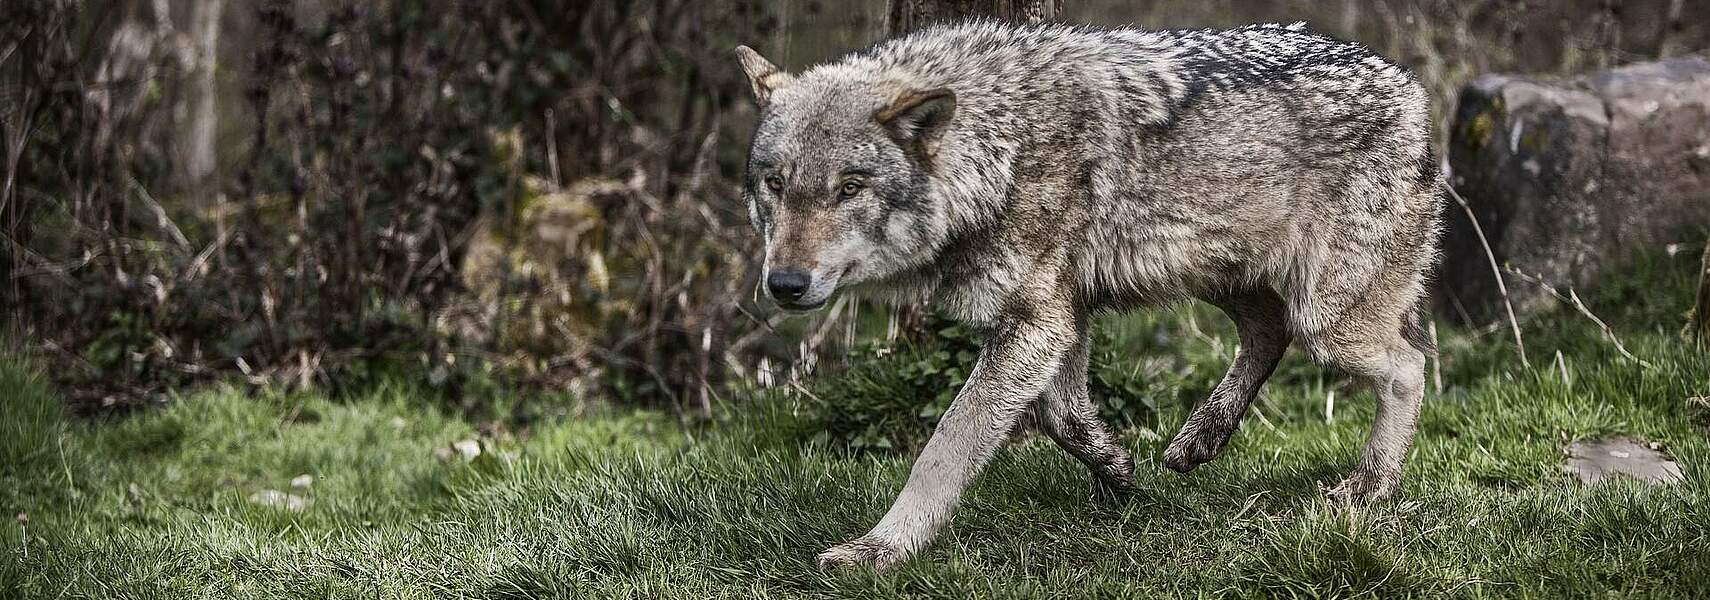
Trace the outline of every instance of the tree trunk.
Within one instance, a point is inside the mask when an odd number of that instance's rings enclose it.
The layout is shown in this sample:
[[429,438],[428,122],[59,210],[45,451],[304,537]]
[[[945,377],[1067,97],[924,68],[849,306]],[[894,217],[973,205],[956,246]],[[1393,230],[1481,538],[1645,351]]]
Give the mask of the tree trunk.
[[886,22],[889,35],[896,36],[936,22],[982,16],[1030,24],[1035,24],[1055,19],[1062,10],[1063,0],[890,0]]
[[1701,347],[1710,347],[1710,240],[1707,240],[1701,262],[1700,282],[1698,288],[1696,303],[1690,314],[1686,333]]
[[216,101],[216,83],[217,49],[223,0],[200,0],[196,5],[189,33],[195,68],[191,77],[192,97],[191,124],[183,149],[182,174],[186,183],[195,186],[205,181],[216,169],[215,138],[218,117]]

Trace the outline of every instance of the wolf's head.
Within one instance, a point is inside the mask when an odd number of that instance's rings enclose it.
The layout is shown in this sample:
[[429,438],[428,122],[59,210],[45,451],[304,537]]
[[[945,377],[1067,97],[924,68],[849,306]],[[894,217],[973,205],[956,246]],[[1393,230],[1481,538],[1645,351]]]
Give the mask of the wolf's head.
[[938,145],[956,110],[956,96],[947,88],[920,89],[851,69],[816,69],[796,79],[745,46],[736,51],[762,111],[751,144],[742,188],[752,224],[765,241],[764,281],[767,292],[782,308],[805,311],[820,307],[841,287],[884,279],[931,260],[947,234],[945,211],[930,189]]

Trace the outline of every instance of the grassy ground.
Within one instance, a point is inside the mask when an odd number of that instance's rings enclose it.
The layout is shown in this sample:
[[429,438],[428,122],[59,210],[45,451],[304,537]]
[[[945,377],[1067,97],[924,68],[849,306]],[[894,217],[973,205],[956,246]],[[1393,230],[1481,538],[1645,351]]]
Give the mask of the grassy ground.
[[[725,420],[687,430],[667,416],[614,412],[538,423],[523,435],[482,437],[468,420],[424,407],[403,384],[342,400],[220,388],[191,392],[158,411],[100,424],[64,417],[41,376],[17,358],[0,362],[0,505],[12,519],[0,526],[0,597],[312,597],[773,596],[1125,597],[1146,596],[1702,596],[1710,591],[1710,457],[1705,412],[1688,399],[1710,395],[1710,361],[1675,338],[1694,258],[1651,258],[1634,281],[1597,290],[1591,302],[1651,369],[1622,360],[1580,317],[1566,311],[1525,322],[1534,370],[1521,370],[1505,332],[1443,331],[1444,392],[1429,397],[1401,499],[1354,511],[1327,505],[1320,490],[1351,466],[1371,414],[1370,396],[1292,355],[1223,457],[1187,477],[1166,472],[1157,458],[1192,400],[1214,382],[1234,343],[1226,324],[1201,308],[1107,322],[1100,355],[1104,393],[1133,407],[1113,413],[1140,462],[1139,493],[1119,501],[1090,499],[1085,471],[1045,439],[1022,438],[1002,453],[932,550],[894,574],[824,573],[811,564],[819,549],[866,531],[896,493],[931,411],[904,403],[902,420],[872,432],[847,419],[884,410],[835,406],[887,388],[883,372],[938,371],[931,348],[868,361],[814,385],[815,396],[727,399]],[[1655,441],[1682,463],[1688,481],[1670,489],[1620,483],[1584,490],[1562,473],[1563,447],[1572,440],[1621,433]],[[435,449],[472,437],[484,440],[486,452],[471,462],[435,457]],[[263,489],[294,493],[308,503],[300,512],[258,505],[249,498]],[[1325,396],[1338,391],[1334,416],[1326,420]],[[289,485],[301,473],[315,477],[307,489]]]

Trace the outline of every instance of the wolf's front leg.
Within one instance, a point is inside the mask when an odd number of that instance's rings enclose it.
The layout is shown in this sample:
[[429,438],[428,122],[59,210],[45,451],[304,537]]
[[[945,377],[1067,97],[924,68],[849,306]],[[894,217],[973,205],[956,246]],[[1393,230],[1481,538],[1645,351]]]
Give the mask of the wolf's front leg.
[[1089,398],[1087,375],[1090,344],[1085,320],[1078,327],[1078,339],[1045,392],[1038,399],[1035,412],[1040,428],[1064,449],[1087,466],[1095,477],[1097,493],[1123,493],[1134,489],[1134,463],[1130,454],[1118,441],[1108,425],[1100,418],[1098,409]]
[[912,468],[905,486],[888,512],[867,536],[833,547],[818,556],[820,565],[870,564],[879,570],[895,565],[926,546],[949,519],[962,494],[1010,434],[1023,411],[1042,393],[1075,342],[1076,333],[1073,315],[1066,302],[1061,306],[1050,306],[1028,311],[1028,318],[1001,324],[987,343],[968,380],[938,424],[936,430]]

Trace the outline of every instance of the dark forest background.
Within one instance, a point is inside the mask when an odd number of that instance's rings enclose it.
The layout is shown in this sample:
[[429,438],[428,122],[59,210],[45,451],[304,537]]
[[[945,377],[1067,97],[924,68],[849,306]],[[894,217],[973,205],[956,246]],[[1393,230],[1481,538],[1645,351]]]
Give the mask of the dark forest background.
[[[706,415],[730,381],[784,383],[858,350],[941,331],[920,311],[842,302],[813,318],[783,319],[755,297],[756,247],[734,188],[755,111],[730,48],[746,42],[793,71],[883,38],[885,3],[805,0],[428,0],[405,2],[166,0],[122,2],[11,0],[0,4],[0,273],[0,312],[10,335],[44,358],[79,409],[104,412],[158,401],[177,386],[216,379],[336,390],[398,375],[425,380],[449,402],[468,405],[513,386],[536,386],[573,396],[670,407]],[[1360,41],[1414,69],[1435,94],[1438,115],[1450,114],[1460,84],[1483,72],[1565,74],[1710,48],[1710,4],[1699,0],[1407,0],[1302,2],[1065,0],[1062,21],[1152,27],[1196,27],[1302,19],[1318,30]]]

